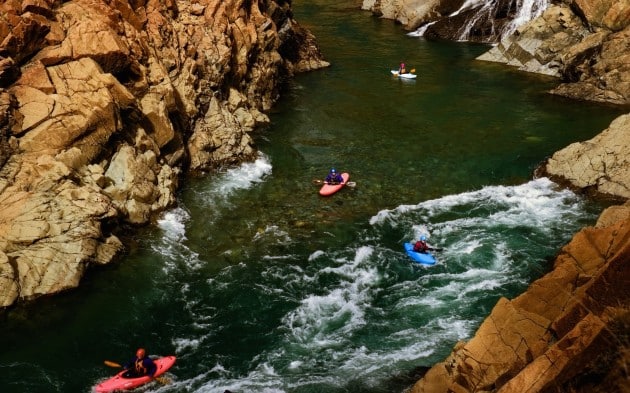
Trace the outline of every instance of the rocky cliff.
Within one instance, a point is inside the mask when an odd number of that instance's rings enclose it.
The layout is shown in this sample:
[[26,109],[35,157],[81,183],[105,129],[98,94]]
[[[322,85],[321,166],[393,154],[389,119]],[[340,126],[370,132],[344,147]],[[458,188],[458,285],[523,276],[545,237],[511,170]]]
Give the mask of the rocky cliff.
[[[630,202],[605,209],[594,227],[585,228],[576,234],[555,259],[551,272],[532,283],[526,292],[514,299],[501,299],[470,340],[458,343],[446,359],[430,368],[423,378],[409,389],[409,393],[486,392],[510,393],[565,392],[580,393],[607,392],[630,393],[630,246]],[[415,1],[363,0],[364,7],[381,16],[397,20],[409,29],[424,28],[426,38],[461,39],[460,29],[464,24],[472,28],[468,38],[473,41],[498,42],[481,60],[502,62],[528,72],[537,72],[557,77],[560,83],[550,93],[577,99],[624,105],[630,105],[630,1],[582,0],[559,2],[542,10],[540,16],[507,35],[500,34],[509,19],[514,19],[517,13],[509,8],[512,2]],[[538,168],[535,175],[546,176],[581,193],[622,202],[630,199],[630,114],[616,119],[599,135],[588,141],[577,142],[554,154]],[[490,2],[495,8],[493,14],[483,10]],[[497,18],[495,28],[489,28],[492,18]],[[482,18],[470,21],[470,14]]]
[[76,287],[90,265],[109,263],[124,248],[115,231],[122,226],[147,224],[156,213],[174,204],[179,175],[187,171],[204,172],[256,157],[248,132],[269,121],[265,113],[275,103],[284,77],[329,65],[322,58],[313,36],[293,19],[290,0],[70,0],[7,0],[0,3],[0,308],[19,301]]
[[470,341],[458,343],[446,360],[435,365],[409,391],[413,393],[460,392],[497,392],[501,393],[546,392],[611,392],[630,393],[630,377],[627,366],[630,359],[630,221],[630,206],[621,206],[605,211],[595,227],[582,229],[561,251],[553,263],[553,270],[530,285],[526,292],[514,299],[500,299]]
[[558,85],[551,93],[576,99],[611,103],[619,105],[630,105],[630,2],[605,0],[564,0],[551,3],[546,0],[511,1],[507,0],[491,1],[437,0],[363,0],[362,7],[381,17],[396,20],[408,30],[419,32],[428,39],[438,39],[492,43],[496,45],[478,59],[486,61],[501,62],[528,72],[540,73],[557,77],[559,81]]

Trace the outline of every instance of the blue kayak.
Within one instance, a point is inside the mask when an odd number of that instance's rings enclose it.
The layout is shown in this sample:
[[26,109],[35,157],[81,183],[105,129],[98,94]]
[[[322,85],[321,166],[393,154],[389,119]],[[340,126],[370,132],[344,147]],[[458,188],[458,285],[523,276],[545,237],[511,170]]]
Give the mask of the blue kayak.
[[431,253],[427,252],[428,253],[422,253],[414,251],[413,248],[414,244],[408,242],[404,243],[404,247],[408,256],[413,260],[418,263],[429,266],[435,265],[436,261],[435,257]]

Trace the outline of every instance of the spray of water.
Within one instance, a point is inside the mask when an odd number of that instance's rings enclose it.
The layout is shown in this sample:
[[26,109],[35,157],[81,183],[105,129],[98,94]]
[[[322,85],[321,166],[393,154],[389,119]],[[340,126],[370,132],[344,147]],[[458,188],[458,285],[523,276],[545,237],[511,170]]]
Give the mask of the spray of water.
[[[276,253],[265,251],[262,256],[226,267],[208,279],[190,284],[191,277],[204,262],[181,244],[186,238],[185,228],[192,219],[181,207],[166,215],[160,226],[164,232],[162,240],[155,245],[155,250],[168,257],[173,285],[181,287],[181,300],[190,314],[185,334],[172,340],[179,357],[204,355],[202,371],[190,377],[174,381],[165,391],[221,392],[225,390],[261,392],[360,391],[358,387],[348,388],[349,381],[359,380],[367,386],[379,386],[397,370],[432,364],[443,357],[456,341],[468,338],[498,298],[526,286],[547,252],[555,250],[547,238],[566,239],[579,224],[579,217],[584,215],[581,198],[543,178],[518,186],[494,186],[377,212],[356,242],[340,248],[324,249],[301,253],[293,249]],[[402,251],[402,242],[420,234],[428,234],[437,245],[445,248],[436,266],[423,268],[413,264]],[[272,336],[245,359],[235,362],[225,354],[215,353],[214,345],[233,337],[229,331],[235,328],[242,329],[241,341],[258,342],[256,335]],[[205,197],[219,201],[247,176],[246,171],[231,174],[223,187],[216,187]],[[256,246],[275,250],[276,237],[285,238],[271,223],[256,240]],[[270,311],[277,313],[261,331],[258,327]],[[248,299],[258,299],[260,310],[253,309]],[[217,306],[217,299],[230,300]]]
[[[447,17],[451,18],[467,11],[474,10],[464,24],[459,29],[456,39],[459,41],[469,41],[473,28],[481,21],[487,21],[491,24],[492,36],[496,36],[499,40],[510,35],[515,32],[517,28],[541,15],[543,11],[549,6],[549,0],[512,0],[512,3],[508,5],[509,9],[515,9],[515,14],[511,16],[509,22],[500,27],[495,22],[496,16],[499,12],[501,7],[507,6],[497,0],[466,0],[459,9]],[[418,28],[416,31],[409,33],[410,36],[423,36],[427,30],[436,21],[433,21]]]

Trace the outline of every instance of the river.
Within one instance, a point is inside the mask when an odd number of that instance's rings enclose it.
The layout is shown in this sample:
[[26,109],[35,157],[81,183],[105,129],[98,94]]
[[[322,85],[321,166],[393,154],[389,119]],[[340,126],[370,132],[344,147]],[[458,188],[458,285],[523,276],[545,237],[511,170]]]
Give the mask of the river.
[[[139,391],[164,392],[402,392],[411,382],[414,369],[441,361],[457,341],[469,339],[500,297],[514,298],[551,267],[549,261],[580,227],[593,224],[602,206],[562,189],[545,178],[533,179],[532,172],[543,159],[570,143],[591,138],[605,128],[622,111],[606,106],[572,101],[546,94],[557,80],[519,72],[505,66],[474,60],[489,47],[464,43],[432,42],[409,36],[394,22],[375,18],[349,1],[312,0],[292,2],[297,21],[313,30],[331,67],[295,77],[270,115],[271,124],[253,133],[260,154],[257,160],[209,177],[184,180],[176,207],[166,212],[155,226],[139,229],[126,236],[127,253],[118,263],[89,271],[78,289],[12,308],[3,314],[0,333],[0,392],[86,392],[117,370],[103,365],[104,359],[124,364],[140,345],[153,355],[175,354],[178,358],[165,384],[154,383]],[[427,233],[430,244],[443,248],[434,267],[425,267],[410,262],[401,244]],[[330,197],[319,197],[314,180],[322,179],[332,166],[350,173],[355,184]],[[416,81],[397,80],[389,73],[401,60],[417,71]]]

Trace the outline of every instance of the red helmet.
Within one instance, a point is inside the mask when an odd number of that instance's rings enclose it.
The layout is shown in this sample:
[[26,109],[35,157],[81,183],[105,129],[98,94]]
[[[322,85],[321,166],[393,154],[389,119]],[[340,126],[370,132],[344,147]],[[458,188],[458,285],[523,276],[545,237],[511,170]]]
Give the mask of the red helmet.
[[138,348],[136,352],[136,357],[139,358],[144,358],[145,356],[145,349],[141,348]]

